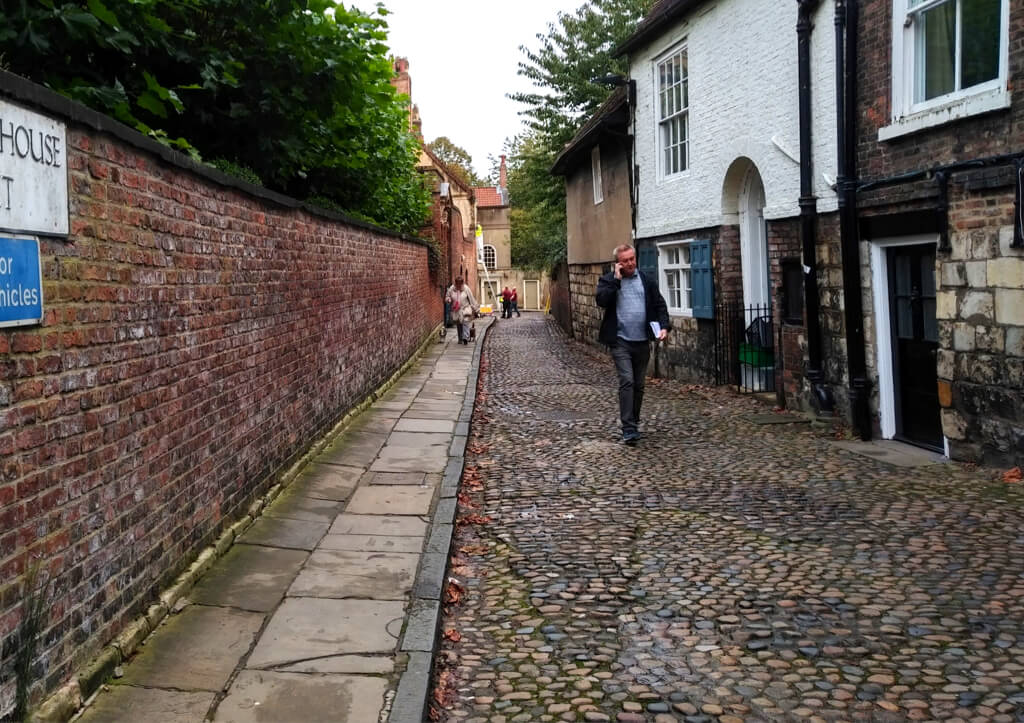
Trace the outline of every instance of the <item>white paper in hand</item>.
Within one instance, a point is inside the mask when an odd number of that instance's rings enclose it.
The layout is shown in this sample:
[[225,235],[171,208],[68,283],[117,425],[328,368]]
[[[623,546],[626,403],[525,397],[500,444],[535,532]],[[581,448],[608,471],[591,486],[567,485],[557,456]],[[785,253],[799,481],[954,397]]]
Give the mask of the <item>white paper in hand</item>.
[[660,323],[657,321],[651,321],[650,326],[654,335],[655,339],[657,339],[660,337],[661,331]]

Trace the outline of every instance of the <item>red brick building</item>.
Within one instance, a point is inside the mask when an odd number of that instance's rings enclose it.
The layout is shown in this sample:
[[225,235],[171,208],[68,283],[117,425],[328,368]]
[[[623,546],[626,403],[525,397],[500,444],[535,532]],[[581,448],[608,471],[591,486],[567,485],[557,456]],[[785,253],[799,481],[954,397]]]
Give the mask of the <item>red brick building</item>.
[[1024,177],[1024,5],[1006,0],[976,3],[952,0],[915,3],[904,0],[863,0],[848,3],[847,40],[857,52],[847,53],[852,92],[850,175],[856,189],[854,205],[863,296],[864,362],[873,415],[883,437],[893,436],[947,450],[955,458],[1019,464],[1024,458],[1024,243],[1022,236],[1021,188]]

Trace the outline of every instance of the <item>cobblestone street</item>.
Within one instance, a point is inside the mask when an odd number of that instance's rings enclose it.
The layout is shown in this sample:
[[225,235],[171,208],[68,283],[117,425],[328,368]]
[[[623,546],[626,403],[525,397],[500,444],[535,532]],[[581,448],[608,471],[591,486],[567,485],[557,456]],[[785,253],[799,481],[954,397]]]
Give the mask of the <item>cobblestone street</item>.
[[611,358],[568,339],[548,316],[529,314],[495,324],[485,339],[480,384],[466,461],[434,690],[433,715],[441,721],[777,721],[1024,720],[1024,490],[992,471],[951,463],[898,466],[843,449],[830,431],[803,423],[765,424],[771,407],[733,392],[666,381],[650,383],[644,403],[644,439],[633,449],[620,443]]

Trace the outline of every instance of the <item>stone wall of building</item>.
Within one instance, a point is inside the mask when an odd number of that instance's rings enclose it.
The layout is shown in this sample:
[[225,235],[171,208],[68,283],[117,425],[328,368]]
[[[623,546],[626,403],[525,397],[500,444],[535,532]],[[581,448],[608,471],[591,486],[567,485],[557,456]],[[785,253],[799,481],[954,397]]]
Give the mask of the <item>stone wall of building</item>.
[[71,235],[41,240],[45,318],[40,326],[0,329],[0,676],[0,718],[12,706],[12,662],[27,568],[38,565],[48,602],[35,670],[37,693],[55,688],[155,600],[155,594],[230,524],[314,441],[397,370],[442,320],[441,300],[423,242],[303,208],[298,202],[236,181],[173,152],[109,120],[37,88],[17,102],[66,122]]
[[598,336],[603,315],[603,310],[596,306],[595,297],[599,277],[610,269],[611,263],[604,264],[569,264],[570,306],[572,310],[572,334],[574,338],[585,343],[599,346]]

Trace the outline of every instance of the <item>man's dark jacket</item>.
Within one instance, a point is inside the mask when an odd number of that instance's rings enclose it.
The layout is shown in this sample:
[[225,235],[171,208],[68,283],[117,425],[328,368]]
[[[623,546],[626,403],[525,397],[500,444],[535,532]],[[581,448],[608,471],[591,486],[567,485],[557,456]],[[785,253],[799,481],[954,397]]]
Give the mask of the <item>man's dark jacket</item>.
[[[621,284],[620,280],[615,278],[613,271],[599,277],[595,298],[597,305],[605,310],[599,333],[599,341],[610,346],[617,344],[617,300]],[[635,273],[639,275],[644,288],[646,311],[646,328],[648,341],[655,338],[650,326],[650,321],[658,321],[663,329],[670,331],[671,327],[666,303],[658,288],[657,282],[637,269]]]

